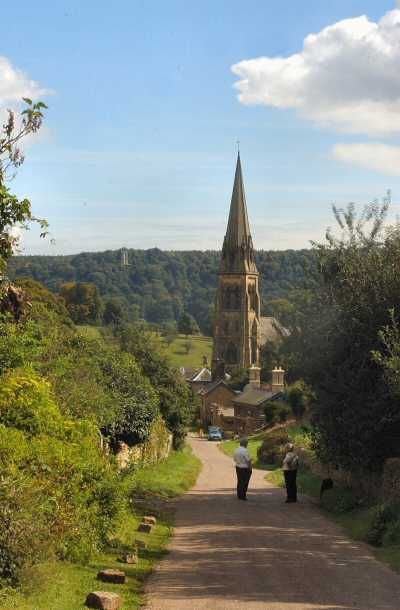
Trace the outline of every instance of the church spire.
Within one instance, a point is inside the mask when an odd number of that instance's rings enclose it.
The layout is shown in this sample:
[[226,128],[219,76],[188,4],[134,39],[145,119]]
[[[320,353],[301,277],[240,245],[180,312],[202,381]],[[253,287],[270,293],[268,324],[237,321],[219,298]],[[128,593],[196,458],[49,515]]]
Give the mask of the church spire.
[[253,247],[248,218],[240,155],[238,150],[237,161],[227,229],[223,246],[220,273],[241,273],[245,272],[258,273],[254,261],[254,256]]

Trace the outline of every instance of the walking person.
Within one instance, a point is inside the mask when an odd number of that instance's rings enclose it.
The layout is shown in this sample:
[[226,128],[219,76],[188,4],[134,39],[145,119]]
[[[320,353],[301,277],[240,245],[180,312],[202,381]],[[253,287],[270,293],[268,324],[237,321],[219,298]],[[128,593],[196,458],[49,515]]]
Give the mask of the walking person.
[[247,500],[246,496],[249,483],[252,473],[252,461],[247,448],[248,444],[247,438],[242,438],[240,441],[240,445],[235,451],[233,457],[236,468],[237,478],[237,496],[239,500]]
[[287,452],[284,458],[283,463],[283,470],[285,481],[287,496],[286,503],[292,503],[297,502],[297,471],[299,463],[299,459],[297,455],[294,450],[294,445],[290,443],[287,448]]

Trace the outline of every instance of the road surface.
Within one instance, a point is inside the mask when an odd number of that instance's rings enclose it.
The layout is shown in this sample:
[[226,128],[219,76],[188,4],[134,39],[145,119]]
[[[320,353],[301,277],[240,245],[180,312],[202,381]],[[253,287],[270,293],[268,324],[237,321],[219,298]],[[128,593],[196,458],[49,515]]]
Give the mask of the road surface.
[[267,485],[262,471],[253,471],[247,503],[235,498],[235,474],[231,460],[218,449],[217,445],[200,438],[190,438],[194,453],[203,461],[203,468],[195,487],[178,501],[176,525],[169,549],[170,553],[160,563],[147,584],[148,610],[400,610],[400,577],[373,558],[365,545],[347,539],[338,527],[322,515],[319,509],[303,498],[296,504],[284,504],[284,490]]

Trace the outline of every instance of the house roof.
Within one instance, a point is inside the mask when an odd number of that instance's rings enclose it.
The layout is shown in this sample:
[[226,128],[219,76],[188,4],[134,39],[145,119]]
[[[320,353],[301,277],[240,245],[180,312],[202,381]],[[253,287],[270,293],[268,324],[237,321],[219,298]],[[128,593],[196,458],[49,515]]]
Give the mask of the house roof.
[[190,377],[190,381],[195,382],[211,382],[212,378],[212,376],[211,372],[208,368],[204,367],[202,369],[198,370],[196,370],[194,374]]
[[234,390],[227,384],[221,379],[219,379],[212,383],[206,387],[202,388],[199,392],[199,394],[204,395],[206,395],[212,392],[220,386],[222,385],[223,386],[231,392],[231,393],[236,395],[236,391]]
[[259,406],[271,399],[275,399],[283,393],[281,391],[277,392],[267,391],[259,389],[249,388],[246,389],[232,401],[236,404],[254,406]]

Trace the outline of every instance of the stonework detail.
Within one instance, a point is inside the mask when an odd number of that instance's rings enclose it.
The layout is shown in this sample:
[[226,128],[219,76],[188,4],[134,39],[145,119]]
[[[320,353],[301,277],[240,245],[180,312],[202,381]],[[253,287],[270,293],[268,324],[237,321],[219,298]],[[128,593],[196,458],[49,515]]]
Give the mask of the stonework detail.
[[254,251],[252,239],[250,232],[240,158],[238,155],[228,223],[227,229],[223,244],[216,300],[216,311],[214,331],[213,372],[214,379],[218,378],[223,370],[230,372],[242,368],[246,369],[253,365],[258,367],[259,359],[260,335],[260,299],[258,282],[259,277],[254,257]]

